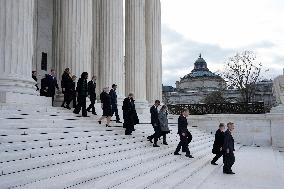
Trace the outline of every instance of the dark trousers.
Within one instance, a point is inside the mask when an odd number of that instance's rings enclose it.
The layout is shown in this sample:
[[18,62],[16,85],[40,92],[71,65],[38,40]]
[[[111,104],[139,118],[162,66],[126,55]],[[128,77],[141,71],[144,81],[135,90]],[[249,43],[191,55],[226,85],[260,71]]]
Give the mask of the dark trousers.
[[55,95],[50,96],[52,97],[52,107],[54,105],[54,101]]
[[70,94],[66,92],[64,94],[64,98],[63,102],[61,106],[64,107],[65,105],[66,102],[66,107],[69,107],[69,105],[72,99],[72,97],[70,97]]
[[161,135],[161,132],[159,126],[156,126],[152,125],[154,130],[154,134],[150,136],[149,137],[150,140],[154,139],[154,144],[156,144],[158,140],[158,139]]
[[74,94],[72,94],[73,108],[76,108],[77,102],[77,100],[76,93]]
[[182,146],[183,149],[185,153],[186,151],[186,155],[190,155],[190,152],[188,148],[188,137],[186,136],[182,136],[184,135],[180,134],[180,141],[177,147],[175,152],[178,153],[180,150]]
[[226,151],[223,155],[223,161],[224,165],[223,168],[223,172],[227,173],[232,172],[231,166],[232,167],[235,161],[235,158],[234,153],[226,153]]
[[117,105],[112,105],[112,114],[115,114],[116,118],[117,123],[119,120],[120,122],[120,117],[119,117]]
[[96,113],[95,108],[94,104],[95,106],[95,100],[91,100],[91,103],[87,109],[87,111],[90,111],[92,108],[92,113],[95,114]]
[[[64,100],[66,103],[66,107],[70,107],[70,104],[72,100],[73,102],[73,108],[77,107],[76,106],[76,94],[75,94],[71,92],[67,92],[69,93],[65,93],[64,96]],[[64,105],[64,101],[63,104],[61,105]]]
[[[192,140],[192,136],[191,133],[188,133],[187,140],[187,147]],[[182,152],[186,152],[186,148],[185,150],[183,146],[182,147]]]
[[126,128],[125,132],[125,136],[126,135],[132,134],[132,132],[134,129],[134,125],[132,124],[125,123],[124,122],[123,127]]
[[78,96],[78,103],[75,108],[74,111],[74,113],[78,114],[81,110],[82,107],[82,116],[87,116],[86,103],[86,97],[84,96]]
[[218,160],[221,156],[222,158],[223,152],[221,151],[217,153],[216,154],[212,161],[210,162],[212,163],[216,163],[217,159]]
[[157,144],[158,139],[161,135],[163,138],[163,143],[167,143],[166,140],[166,134],[162,134],[162,136],[160,133],[159,137],[154,137],[154,144]]

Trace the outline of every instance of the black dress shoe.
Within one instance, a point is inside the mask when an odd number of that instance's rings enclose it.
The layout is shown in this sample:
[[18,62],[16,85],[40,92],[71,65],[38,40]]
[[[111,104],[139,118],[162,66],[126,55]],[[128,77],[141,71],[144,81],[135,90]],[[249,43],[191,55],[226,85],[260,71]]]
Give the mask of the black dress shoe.
[[194,158],[192,155],[188,154],[184,156],[186,156],[186,157],[190,158]]
[[101,121],[98,121],[99,124],[101,124]]
[[231,171],[232,172],[228,172],[224,171],[226,172],[223,171],[224,174],[235,174],[235,173]]
[[164,145],[168,145],[168,143],[167,142],[163,142]]
[[116,121],[116,123],[123,123],[120,121]]
[[174,155],[182,155],[180,153],[176,152],[174,152]]
[[219,165],[217,163],[213,162],[210,163],[213,165]]
[[153,143],[152,139],[149,135],[147,138],[149,142]]
[[68,106],[65,107],[65,108],[70,110],[71,108]]
[[155,144],[153,144],[153,147],[161,147],[159,145]]
[[98,114],[95,112],[91,114],[96,115]]

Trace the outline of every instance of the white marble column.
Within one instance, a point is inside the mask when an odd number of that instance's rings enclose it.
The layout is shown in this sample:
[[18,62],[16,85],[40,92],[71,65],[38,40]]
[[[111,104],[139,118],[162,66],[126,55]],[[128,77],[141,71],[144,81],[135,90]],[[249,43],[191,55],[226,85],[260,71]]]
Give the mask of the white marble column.
[[97,95],[99,95],[101,91],[102,87],[100,85],[100,70],[99,72],[100,66],[99,62],[100,42],[100,35],[101,13],[101,4],[102,0],[93,0],[93,23],[93,35],[92,54],[92,67],[93,75],[97,76],[96,91]]
[[61,79],[61,76],[65,68],[70,68],[72,74],[74,74],[79,78],[82,72],[88,72],[90,77],[92,74],[92,65],[91,67],[92,56],[92,0],[54,0],[54,30],[53,28],[54,36],[54,51],[54,65],[57,71],[59,79]]
[[99,32],[100,34],[99,41],[99,82],[101,87],[110,87],[114,83],[118,85],[117,93],[121,96],[124,96],[124,89],[123,68],[124,58],[123,53],[124,55],[123,42],[124,42],[123,37],[123,0],[101,0]]
[[146,100],[146,62],[145,31],[145,0],[125,0],[125,44],[125,81],[126,93],[133,92],[136,100],[136,104],[140,102],[144,103],[148,102]]
[[7,98],[2,96],[4,93],[11,92],[27,94],[37,94],[35,87],[34,88],[35,83],[31,77],[32,66],[33,50],[33,30],[34,8],[34,0],[1,0],[0,3],[0,93],[0,97]]
[[145,17],[146,39],[146,83],[147,99],[149,103],[153,103],[157,99],[162,101],[162,57],[161,34],[161,7],[160,0],[145,0]]

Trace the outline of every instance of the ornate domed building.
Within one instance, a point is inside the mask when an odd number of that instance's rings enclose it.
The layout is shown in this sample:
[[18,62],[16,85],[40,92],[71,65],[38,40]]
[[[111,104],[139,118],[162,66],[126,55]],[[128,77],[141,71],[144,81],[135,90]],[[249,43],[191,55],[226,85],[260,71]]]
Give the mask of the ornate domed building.
[[200,53],[199,58],[195,61],[194,65],[194,69],[188,74],[181,78],[180,81],[177,81],[176,84],[177,91],[183,92],[206,91],[216,91],[222,89],[226,87],[226,83],[222,77],[214,73],[213,73],[208,69],[206,61],[202,58]]
[[[224,99],[228,102],[237,102],[241,97],[240,92],[235,88],[233,86],[227,87],[224,79],[220,76],[212,72],[208,69],[207,64],[200,54],[199,58],[195,61],[194,65],[194,69],[188,74],[181,78],[176,83],[176,89],[171,91],[164,90],[163,95],[163,101],[168,104],[195,104],[204,103],[205,97],[209,95],[213,92],[222,90],[223,95]],[[252,97],[254,102],[263,101],[266,108],[271,108],[275,103],[275,99],[272,93],[272,81],[261,81],[256,84],[256,90],[254,96]]]

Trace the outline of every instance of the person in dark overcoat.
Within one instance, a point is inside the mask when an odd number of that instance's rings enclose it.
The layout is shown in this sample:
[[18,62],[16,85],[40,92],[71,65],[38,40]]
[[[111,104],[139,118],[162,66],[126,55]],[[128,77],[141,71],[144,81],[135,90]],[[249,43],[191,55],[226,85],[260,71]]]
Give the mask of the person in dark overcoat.
[[[71,109],[69,105],[68,103],[67,105],[67,103],[70,98],[70,91],[72,86],[72,82],[73,82],[72,78],[70,74],[70,69],[68,68],[67,67],[62,75],[62,77],[61,84],[62,92],[64,95],[64,99],[62,104],[61,107],[64,107],[68,109]],[[65,105],[66,102],[66,107]]]
[[132,97],[134,97],[133,93],[129,93],[128,97],[124,99],[122,108],[123,112],[123,117],[124,121],[123,126],[126,130],[125,131],[125,135],[131,135],[134,130],[134,125],[139,123],[138,115],[137,115],[135,107],[134,98]]
[[51,73],[49,75],[48,73],[47,80],[47,95],[48,97],[52,97],[52,106],[54,102],[54,98],[55,94],[57,88],[58,91],[59,89],[56,77],[55,76],[55,70],[53,69],[51,69]]
[[87,72],[83,72],[81,75],[81,79],[80,77],[77,83],[77,87],[76,90],[78,98],[78,103],[75,108],[73,112],[78,115],[81,110],[82,107],[82,115],[83,117],[87,117],[86,103],[86,99],[88,95],[88,88],[87,84],[88,74]]
[[89,97],[91,102],[88,108],[87,109],[87,110],[89,113],[92,108],[92,114],[97,115],[96,111],[95,110],[96,93],[96,81],[97,77],[95,76],[93,76],[91,81],[88,82],[88,91]]
[[70,104],[72,100],[73,102],[73,108],[77,107],[76,106],[76,77],[74,74],[72,77],[72,83],[69,83],[67,84],[71,86],[68,86],[66,91],[67,97],[66,107],[69,107],[68,110],[70,107]]
[[111,97],[112,114],[112,117],[114,113],[116,117],[116,123],[121,123],[120,120],[119,114],[118,113],[117,100],[117,96],[116,92],[117,86],[118,85],[114,84],[113,83],[112,88],[109,93]]
[[37,81],[38,81],[37,76],[37,72],[36,71],[32,71],[32,77],[36,83],[35,85],[36,89],[36,91],[39,91],[39,89]]
[[186,157],[193,158],[192,154],[191,156],[190,153],[190,152],[188,148],[188,141],[189,133],[190,133],[187,128],[188,125],[187,118],[189,115],[189,111],[188,109],[184,109],[182,112],[182,115],[179,116],[178,121],[178,133],[180,137],[180,141],[174,153],[174,155],[181,155],[179,152],[182,146],[186,153]]
[[234,129],[234,123],[229,122],[227,125],[227,129],[228,128],[224,134],[224,138],[223,151],[223,162],[224,164],[223,169],[223,173],[226,174],[235,174],[232,170],[231,168],[233,165],[235,161],[234,150],[235,152],[234,145],[234,139],[231,133]]
[[159,123],[159,128],[160,136],[163,136],[163,143],[164,145],[168,145],[167,141],[166,140],[166,135],[171,132],[170,131],[168,125],[168,121],[167,114],[168,116],[167,110],[167,106],[165,105],[163,105],[160,110],[158,115]]
[[47,93],[48,89],[48,74],[45,74],[45,77],[41,79],[41,83],[40,96],[43,96],[48,97],[48,91]]
[[212,161],[211,162],[212,165],[219,165],[215,163],[223,154],[224,135],[225,126],[224,123],[220,123],[219,128],[216,132],[215,134],[215,138],[212,151],[213,154],[216,154]]
[[110,122],[112,114],[111,103],[111,96],[109,94],[109,87],[106,87],[102,90],[104,91],[100,94],[101,106],[103,111],[103,115],[101,117],[98,122],[99,122],[100,125],[102,123],[100,122],[104,119],[108,120],[107,121],[106,127],[110,127]]
[[153,133],[152,135],[147,137],[147,139],[152,143],[153,138],[154,140],[153,148],[154,147],[160,147],[157,144],[158,139],[160,136],[160,131],[158,115],[158,107],[160,106],[160,102],[159,100],[155,100],[155,104],[150,108],[151,119],[151,123],[153,127],[154,131],[154,135]]

